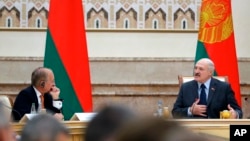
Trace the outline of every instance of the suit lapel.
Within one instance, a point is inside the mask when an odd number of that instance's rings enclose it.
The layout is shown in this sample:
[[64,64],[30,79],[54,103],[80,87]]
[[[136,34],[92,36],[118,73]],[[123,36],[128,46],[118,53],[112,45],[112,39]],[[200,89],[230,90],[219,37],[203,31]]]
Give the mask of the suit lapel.
[[31,87],[31,95],[34,102],[35,102],[36,108],[38,108],[38,99],[35,91],[32,85]]
[[192,85],[193,85],[192,88],[192,92],[194,92],[193,95],[193,99],[195,100],[199,98],[198,89],[198,84],[194,79]]
[[212,99],[215,94],[216,86],[216,81],[215,83],[214,78],[211,78],[211,80],[209,90],[208,98],[207,102],[207,106],[209,106],[209,104],[210,104]]

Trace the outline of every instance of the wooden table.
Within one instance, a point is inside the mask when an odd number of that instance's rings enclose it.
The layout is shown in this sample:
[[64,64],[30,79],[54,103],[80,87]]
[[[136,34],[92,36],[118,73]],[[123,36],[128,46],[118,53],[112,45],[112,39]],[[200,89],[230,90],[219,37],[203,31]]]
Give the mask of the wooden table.
[[[175,120],[173,121],[177,121],[182,125],[194,131],[194,132],[206,135],[213,137],[217,137],[223,140],[228,141],[229,141],[229,132],[230,126],[231,124],[240,125],[250,125],[250,119],[181,119],[179,120]],[[84,141],[85,130],[87,126],[87,122],[77,121],[63,121],[64,124],[69,128],[71,137],[71,141]],[[25,123],[12,123],[13,127],[15,131],[19,134],[20,134]]]
[[[85,130],[87,125],[87,123],[86,122],[78,121],[63,121],[64,124],[69,128],[70,134],[70,141],[84,141]],[[26,123],[12,123],[13,128],[17,133],[18,134],[20,135],[23,128],[25,124]]]

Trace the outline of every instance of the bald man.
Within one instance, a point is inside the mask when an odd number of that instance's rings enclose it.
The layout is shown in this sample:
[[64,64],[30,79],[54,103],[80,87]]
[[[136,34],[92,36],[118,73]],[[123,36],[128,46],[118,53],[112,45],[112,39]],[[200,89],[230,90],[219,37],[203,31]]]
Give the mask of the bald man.
[[203,58],[198,61],[195,65],[194,72],[194,80],[187,82],[182,84],[177,98],[175,102],[173,107],[172,114],[174,118],[220,118],[220,111],[229,110],[231,114],[231,118],[242,118],[243,114],[241,108],[237,103],[234,94],[234,92],[229,84],[216,79],[212,77],[215,69],[214,64],[211,60],[207,58]]
[[58,119],[63,119],[60,108],[56,107],[53,106],[53,101],[59,99],[59,95],[60,91],[55,85],[54,79],[54,75],[51,69],[42,67],[40,67],[35,69],[32,73],[31,78],[31,85],[24,89],[20,91],[15,100],[12,112],[13,118],[15,121],[19,121],[24,115],[31,112],[31,109],[32,103],[36,103],[35,104],[36,109],[38,112],[39,108],[45,109],[52,114]]

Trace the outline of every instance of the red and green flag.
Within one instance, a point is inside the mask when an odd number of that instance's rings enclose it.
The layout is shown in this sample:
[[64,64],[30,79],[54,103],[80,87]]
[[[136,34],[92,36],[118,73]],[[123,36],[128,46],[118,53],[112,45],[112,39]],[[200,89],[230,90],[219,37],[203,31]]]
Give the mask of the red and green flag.
[[215,75],[224,76],[228,76],[229,81],[235,93],[235,97],[239,105],[241,105],[241,96],[240,91],[239,78],[237,58],[235,44],[233,25],[231,6],[231,0],[202,0],[202,3],[200,15],[200,27],[198,35],[198,40],[195,59],[195,62],[202,58],[209,58],[214,62],[215,66]]
[[48,23],[45,54],[44,61],[44,66],[52,69],[54,73],[56,85],[60,88],[61,92],[59,97],[63,99],[63,113],[66,120],[71,118],[74,113],[79,112],[92,112],[92,96],[90,78],[90,73],[87,47],[86,36],[83,13],[82,0],[50,0],[50,7],[48,19]]

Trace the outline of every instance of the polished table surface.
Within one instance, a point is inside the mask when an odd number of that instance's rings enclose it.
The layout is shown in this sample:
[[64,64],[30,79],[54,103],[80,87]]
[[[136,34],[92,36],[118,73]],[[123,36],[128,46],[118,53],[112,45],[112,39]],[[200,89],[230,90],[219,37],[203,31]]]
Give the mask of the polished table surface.
[[[170,120],[177,121],[182,125],[190,129],[195,132],[213,137],[217,138],[222,140],[229,141],[230,125],[250,125],[250,119],[177,119],[179,120],[174,119],[170,119]],[[63,121],[64,124],[69,128],[71,136],[71,141],[84,141],[84,138],[85,130],[87,126],[88,122],[80,121]],[[20,134],[25,123],[12,123],[14,130],[19,134]]]
[[225,138],[223,139],[229,140],[230,134],[230,125],[250,125],[250,119],[180,119],[176,119],[173,121],[177,121],[183,125],[191,129],[196,132],[208,134],[213,136],[218,137]]
[[183,124],[230,124],[245,125],[250,125],[250,119],[169,119],[172,120],[177,121]]

